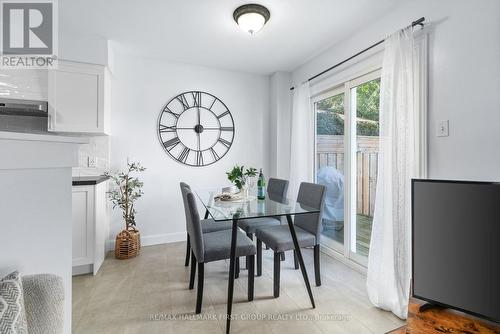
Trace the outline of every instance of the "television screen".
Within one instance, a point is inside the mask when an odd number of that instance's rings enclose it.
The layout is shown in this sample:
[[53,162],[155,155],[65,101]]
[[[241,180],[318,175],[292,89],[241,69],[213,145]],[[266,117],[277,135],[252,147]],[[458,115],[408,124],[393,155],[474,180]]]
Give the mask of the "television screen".
[[429,180],[412,180],[412,258],[413,297],[439,305],[452,308],[495,321],[500,323],[500,183]]

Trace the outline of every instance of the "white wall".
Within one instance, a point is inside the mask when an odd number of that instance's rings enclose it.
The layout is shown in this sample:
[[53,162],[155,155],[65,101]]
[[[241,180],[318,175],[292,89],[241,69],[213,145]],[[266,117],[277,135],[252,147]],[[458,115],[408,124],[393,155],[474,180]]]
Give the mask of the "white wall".
[[[429,177],[437,178],[483,180],[500,180],[500,155],[497,150],[500,143],[500,110],[500,2],[496,0],[439,0],[404,1],[400,6],[348,39],[335,45],[324,53],[301,66],[293,72],[293,80],[296,84],[346,58],[419,18],[425,16],[429,26],[429,121]],[[436,125],[438,120],[450,120],[450,137],[436,137]]]
[[61,22],[61,27],[59,30],[59,46],[58,55],[59,59],[75,61],[87,63],[106,65],[108,64],[108,40],[101,36],[91,35],[84,35],[73,30],[68,26]]
[[[178,240],[185,238],[185,219],[179,187],[179,181],[185,181],[195,188],[211,187],[227,184],[226,172],[236,163],[269,169],[267,141],[269,136],[268,123],[269,93],[269,77],[208,68],[129,56],[117,52],[114,56],[112,80],[112,113],[111,168],[123,168],[129,156],[131,161],[140,161],[148,169],[140,176],[144,183],[144,196],[138,200],[136,207],[138,212],[136,220],[145,244]],[[157,138],[156,128],[158,115],[165,103],[178,94],[189,90],[199,90],[209,92],[220,98],[229,108],[233,116],[235,124],[235,136],[233,145],[225,157],[216,163],[205,167],[191,167],[180,164],[165,153]],[[115,211],[112,222],[110,239],[114,237],[119,230],[123,228],[119,213]]]

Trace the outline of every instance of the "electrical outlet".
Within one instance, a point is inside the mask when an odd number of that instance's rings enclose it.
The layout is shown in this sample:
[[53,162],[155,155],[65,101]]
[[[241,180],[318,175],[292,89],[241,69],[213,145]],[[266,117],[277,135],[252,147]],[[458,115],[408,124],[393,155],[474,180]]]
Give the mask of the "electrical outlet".
[[447,120],[441,120],[443,121],[438,121],[437,128],[437,136],[440,137],[445,137],[449,136],[449,121]]
[[96,166],[96,158],[91,156],[89,156],[88,159],[88,167],[91,168],[95,168]]

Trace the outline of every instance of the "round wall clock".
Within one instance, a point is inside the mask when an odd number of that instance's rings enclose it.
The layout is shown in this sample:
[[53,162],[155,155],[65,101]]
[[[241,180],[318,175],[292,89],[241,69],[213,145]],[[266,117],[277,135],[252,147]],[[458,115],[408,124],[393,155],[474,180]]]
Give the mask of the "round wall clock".
[[180,94],[170,100],[163,108],[158,118],[157,130],[160,142],[166,152],[177,161],[186,165],[199,167],[209,165],[219,160],[230,150],[234,137],[234,121],[228,108],[220,99],[209,93],[198,91],[188,91]]

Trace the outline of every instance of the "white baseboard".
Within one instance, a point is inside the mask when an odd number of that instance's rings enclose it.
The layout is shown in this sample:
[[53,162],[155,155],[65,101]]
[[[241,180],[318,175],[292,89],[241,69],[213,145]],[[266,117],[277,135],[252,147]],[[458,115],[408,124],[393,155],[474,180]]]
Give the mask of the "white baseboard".
[[87,265],[73,266],[72,269],[72,276],[74,276],[86,274],[93,273],[93,267],[92,263]]
[[[186,232],[176,232],[174,233],[160,234],[144,236],[141,235],[141,246],[149,246],[177,242],[186,240]],[[106,251],[110,251],[114,250],[115,241],[116,240],[112,239],[107,241],[106,246]]]

